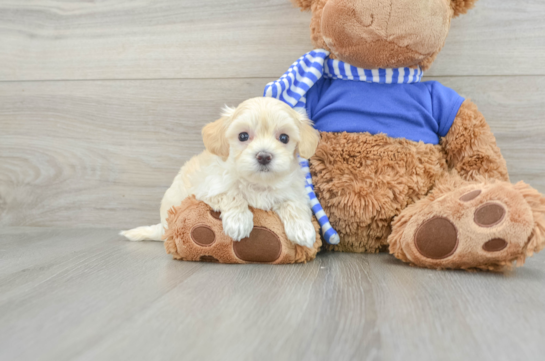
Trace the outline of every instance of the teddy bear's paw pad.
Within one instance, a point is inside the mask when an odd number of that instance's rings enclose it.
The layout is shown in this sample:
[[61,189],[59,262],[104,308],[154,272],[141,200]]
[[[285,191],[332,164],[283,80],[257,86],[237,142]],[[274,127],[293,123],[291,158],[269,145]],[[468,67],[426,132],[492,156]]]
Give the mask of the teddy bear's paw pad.
[[282,250],[282,245],[280,240],[276,234],[267,228],[261,227],[254,227],[249,237],[245,238],[238,242],[233,242],[233,250],[236,256],[240,259],[247,262],[265,263],[274,262],[281,256]]
[[214,231],[209,226],[205,225],[199,225],[194,227],[193,227],[190,233],[191,238],[193,242],[202,247],[209,247],[213,245],[216,241],[216,237]]
[[491,203],[486,203],[481,206],[475,211],[474,218],[475,223],[480,226],[486,228],[495,226],[500,224],[504,218],[507,212],[503,205],[496,203],[489,202]]
[[423,204],[422,208],[410,219],[402,236],[401,242],[404,255],[400,257],[420,266],[435,268],[462,268],[499,269],[504,266],[508,266],[523,255],[533,229],[534,222],[531,208],[517,189],[509,183],[498,182],[490,184],[475,185],[448,193],[427,204]]
[[482,190],[478,189],[467,193],[460,197],[460,201],[464,202],[468,202],[471,201],[479,196],[482,192]]
[[418,250],[424,257],[437,260],[447,258],[455,252],[458,246],[458,239],[456,227],[448,219],[441,217],[436,217],[424,222],[419,228],[415,237],[415,245]]
[[483,250],[487,252],[498,252],[504,249],[508,246],[508,243],[503,239],[499,238],[495,238],[487,242],[483,245]]

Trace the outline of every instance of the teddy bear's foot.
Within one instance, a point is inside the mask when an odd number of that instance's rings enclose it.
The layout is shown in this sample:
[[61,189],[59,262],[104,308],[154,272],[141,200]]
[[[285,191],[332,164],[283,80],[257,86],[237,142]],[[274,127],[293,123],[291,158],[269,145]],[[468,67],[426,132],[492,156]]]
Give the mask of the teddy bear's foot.
[[212,210],[209,206],[190,197],[183,202],[181,206],[172,208],[169,212],[168,223],[168,229],[165,234],[165,248],[174,258],[189,261],[197,261],[227,263],[260,263],[281,264],[306,262],[314,259],[321,245],[318,222],[312,221],[316,229],[317,238],[312,248],[303,247],[292,243],[286,237],[282,223],[275,213],[251,209],[254,216],[254,227],[249,237],[237,242],[225,235],[222,228],[221,214]]
[[440,190],[409,207],[393,222],[393,232],[389,239],[391,253],[400,259],[417,266],[441,269],[476,269],[498,271],[512,268],[514,261],[519,266],[524,265],[525,258],[542,249],[545,244],[545,198],[535,190],[522,182],[515,185],[505,182],[493,182],[477,184],[467,184],[463,187],[455,190]]

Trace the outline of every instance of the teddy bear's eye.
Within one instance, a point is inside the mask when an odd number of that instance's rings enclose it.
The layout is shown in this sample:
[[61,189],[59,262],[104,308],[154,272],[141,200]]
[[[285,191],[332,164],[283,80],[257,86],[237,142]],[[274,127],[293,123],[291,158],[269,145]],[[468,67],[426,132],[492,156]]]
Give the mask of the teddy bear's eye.
[[289,140],[289,136],[286,134],[281,134],[279,138],[280,142],[285,143],[283,144],[288,144]]
[[249,138],[249,134],[247,132],[243,132],[241,133],[240,133],[238,137],[239,141],[244,142],[246,142]]

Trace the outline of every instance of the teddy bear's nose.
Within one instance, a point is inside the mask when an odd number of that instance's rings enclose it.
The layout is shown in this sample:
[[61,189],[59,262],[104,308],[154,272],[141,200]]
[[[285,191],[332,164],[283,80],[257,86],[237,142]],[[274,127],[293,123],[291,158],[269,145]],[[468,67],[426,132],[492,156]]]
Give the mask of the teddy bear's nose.
[[273,157],[271,153],[265,152],[259,152],[256,154],[256,158],[258,162],[262,165],[267,165],[271,162]]

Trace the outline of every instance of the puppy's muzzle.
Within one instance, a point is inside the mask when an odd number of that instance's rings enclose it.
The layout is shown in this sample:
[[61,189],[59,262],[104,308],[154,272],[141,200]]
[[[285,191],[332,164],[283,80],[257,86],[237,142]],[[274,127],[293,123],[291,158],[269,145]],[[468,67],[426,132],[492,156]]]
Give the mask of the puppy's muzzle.
[[265,152],[259,152],[256,154],[256,158],[259,164],[263,165],[267,165],[272,161],[273,157],[271,153]]

